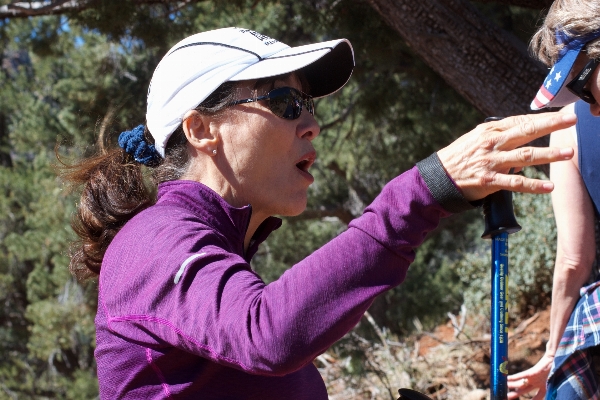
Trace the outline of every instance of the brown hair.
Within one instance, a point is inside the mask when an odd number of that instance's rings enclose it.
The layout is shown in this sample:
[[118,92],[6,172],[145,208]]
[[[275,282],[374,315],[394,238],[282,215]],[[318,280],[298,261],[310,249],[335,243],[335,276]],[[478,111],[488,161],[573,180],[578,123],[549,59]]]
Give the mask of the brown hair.
[[[83,186],[81,197],[71,224],[80,239],[71,245],[71,254],[70,271],[80,281],[99,275],[103,258],[108,246],[121,228],[138,213],[155,202],[154,193],[145,183],[143,166],[135,161],[133,157],[120,147],[105,151],[99,142],[100,153],[72,165],[64,165],[62,176],[65,180],[76,186]],[[188,170],[190,163],[187,140],[183,129],[180,125],[170,137],[165,148],[165,157],[149,167],[151,168],[151,182],[155,186],[162,182],[180,179]],[[195,109],[202,114],[215,115],[221,112],[235,99],[235,94],[241,83],[225,82]],[[276,80],[285,78],[291,74],[260,79],[253,84],[254,89],[272,86]],[[295,72],[300,81],[303,91],[308,91],[308,84],[302,72]],[[147,128],[143,134],[147,142],[153,144],[154,140]]]
[[[100,151],[94,156],[84,159],[73,165],[63,165],[62,178],[75,186],[83,186],[79,204],[70,224],[80,239],[72,244],[70,252],[71,259],[69,267],[72,274],[80,281],[97,276],[100,272],[102,261],[107,248],[117,233],[133,216],[154,203],[154,191],[147,186],[142,165],[136,162],[132,156],[119,147],[105,151],[103,144],[99,143]],[[187,140],[181,126],[170,137],[166,146],[164,159],[160,159],[156,164],[151,165],[151,181],[155,186],[162,182],[179,179],[189,168],[190,160],[187,148]],[[234,99],[236,84],[227,82],[221,86],[196,108],[202,114],[216,114],[224,109]],[[147,142],[154,143],[153,138],[146,128],[144,135]]]
[[[531,50],[535,56],[547,65],[553,65],[557,60],[560,52],[563,46],[556,41],[556,31],[562,31],[572,37],[579,37],[600,30],[600,3],[596,0],[556,0],[551,6],[543,24],[533,37],[530,44]],[[586,45],[585,50],[590,58],[596,59],[600,58],[600,39],[596,39],[591,41]]]

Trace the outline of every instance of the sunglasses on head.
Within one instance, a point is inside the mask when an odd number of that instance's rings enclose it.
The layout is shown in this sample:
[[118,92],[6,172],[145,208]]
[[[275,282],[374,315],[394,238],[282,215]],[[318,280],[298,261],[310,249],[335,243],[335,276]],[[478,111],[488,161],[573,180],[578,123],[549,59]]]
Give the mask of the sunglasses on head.
[[597,103],[591,92],[584,88],[592,76],[594,71],[600,63],[600,61],[595,59],[591,59],[586,65],[566,86],[571,92],[580,98],[584,101],[590,104]]
[[242,99],[230,103],[231,106],[236,105],[249,103],[258,101],[267,100],[268,107],[273,114],[282,118],[292,120],[299,118],[301,114],[303,105],[311,115],[314,115],[314,102],[312,97],[292,87],[282,87],[271,90],[268,94],[254,98]]

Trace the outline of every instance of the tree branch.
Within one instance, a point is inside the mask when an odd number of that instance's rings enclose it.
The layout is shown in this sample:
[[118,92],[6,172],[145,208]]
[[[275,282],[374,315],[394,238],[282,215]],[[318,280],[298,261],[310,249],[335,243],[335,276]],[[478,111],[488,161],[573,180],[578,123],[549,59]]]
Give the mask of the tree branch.
[[[58,15],[94,7],[97,1],[91,0],[53,0],[51,1],[34,1],[30,2],[24,1],[14,1],[7,5],[0,6],[0,18],[23,18],[48,15]],[[137,5],[150,4],[175,4],[180,7],[193,3],[199,2],[204,0],[128,0]]]
[[500,4],[518,6],[526,8],[538,9],[542,9],[549,8],[554,0],[474,0],[482,3],[491,3],[491,2]]
[[[34,16],[55,15],[81,10],[93,7],[96,2],[93,0],[52,0],[48,1],[12,1],[9,5],[0,6],[0,18],[25,18]],[[553,0],[477,0],[475,1],[486,3],[490,2],[536,9],[540,9],[547,8],[551,5]],[[136,4],[167,4],[176,3],[178,7],[204,0],[129,0]],[[253,6],[254,8],[261,0],[256,0]]]

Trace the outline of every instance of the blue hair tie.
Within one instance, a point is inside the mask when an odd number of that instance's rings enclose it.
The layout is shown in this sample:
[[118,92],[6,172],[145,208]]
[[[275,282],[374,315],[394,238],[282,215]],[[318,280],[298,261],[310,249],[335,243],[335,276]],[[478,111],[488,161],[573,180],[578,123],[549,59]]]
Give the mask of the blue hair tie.
[[135,161],[148,166],[155,164],[159,159],[159,155],[154,145],[147,143],[144,137],[144,133],[145,129],[144,125],[139,125],[130,131],[125,131],[120,134],[118,140],[118,145],[126,151],[126,152],[134,157]]

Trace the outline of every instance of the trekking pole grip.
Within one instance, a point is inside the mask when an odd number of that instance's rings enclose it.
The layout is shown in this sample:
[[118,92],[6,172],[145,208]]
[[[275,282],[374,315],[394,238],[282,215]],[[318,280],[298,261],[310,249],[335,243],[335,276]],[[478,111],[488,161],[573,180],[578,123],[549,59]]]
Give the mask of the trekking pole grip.
[[[489,239],[498,234],[504,232],[510,234],[520,231],[521,227],[517,222],[514,213],[512,198],[512,191],[501,190],[485,197],[482,205],[484,217],[485,228],[481,238]],[[487,117],[484,122],[497,121],[503,119],[503,117]],[[510,173],[512,174],[513,170],[511,167]]]

